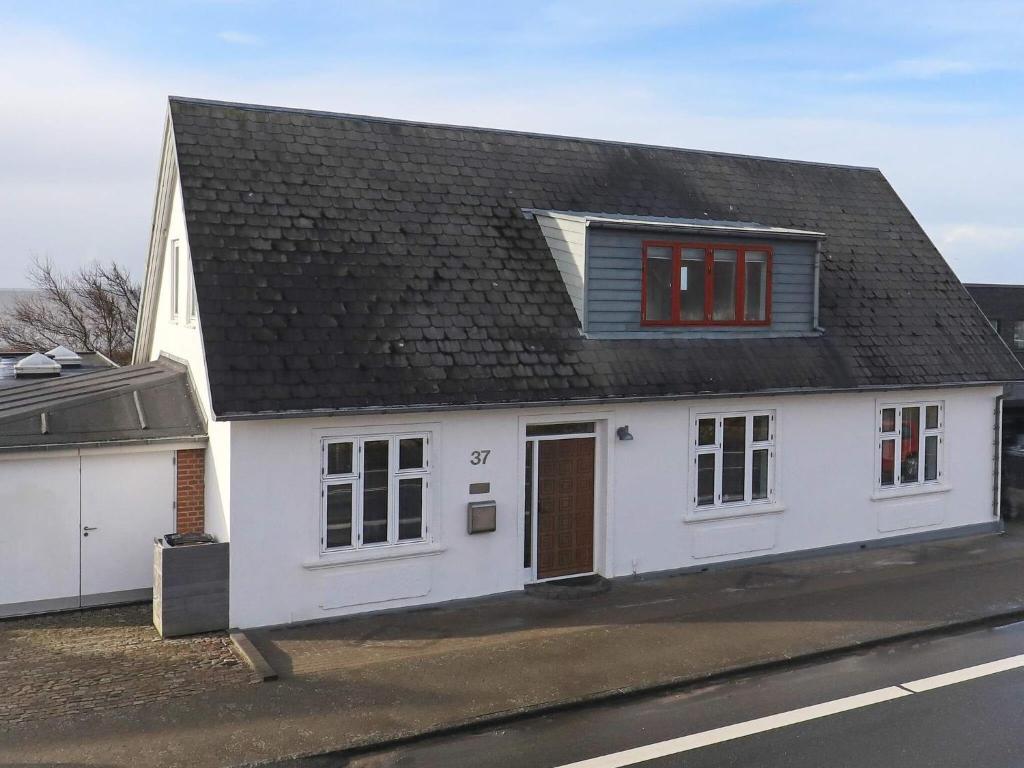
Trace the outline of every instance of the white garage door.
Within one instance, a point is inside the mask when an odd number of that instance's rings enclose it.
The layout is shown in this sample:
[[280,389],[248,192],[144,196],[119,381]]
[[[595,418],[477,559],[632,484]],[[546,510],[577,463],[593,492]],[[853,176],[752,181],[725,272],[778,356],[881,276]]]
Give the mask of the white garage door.
[[79,456],[0,461],[0,617],[147,598],[152,585],[152,538],[173,530],[174,472],[173,451],[83,454]]
[[80,561],[79,552],[79,486],[80,482],[79,457],[0,461],[0,615],[19,613],[18,605],[28,608],[37,603],[48,602],[53,609],[77,607],[79,598]]

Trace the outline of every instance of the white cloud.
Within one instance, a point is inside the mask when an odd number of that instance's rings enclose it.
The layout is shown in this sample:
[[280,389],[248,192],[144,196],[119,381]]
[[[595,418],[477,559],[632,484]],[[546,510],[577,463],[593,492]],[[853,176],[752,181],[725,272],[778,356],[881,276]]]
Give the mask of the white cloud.
[[930,80],[948,76],[972,75],[984,71],[989,71],[991,67],[979,63],[952,59],[930,58],[898,60],[878,67],[846,73],[841,78],[849,81],[862,82],[893,80]]
[[1024,271],[1021,266],[1024,261],[1024,226],[990,225],[971,223],[958,223],[938,226],[938,245],[958,272],[967,275],[972,282],[1005,283],[1024,283]]
[[257,46],[263,43],[262,38],[256,35],[235,30],[226,30],[218,33],[217,37],[224,42],[235,45],[248,46]]

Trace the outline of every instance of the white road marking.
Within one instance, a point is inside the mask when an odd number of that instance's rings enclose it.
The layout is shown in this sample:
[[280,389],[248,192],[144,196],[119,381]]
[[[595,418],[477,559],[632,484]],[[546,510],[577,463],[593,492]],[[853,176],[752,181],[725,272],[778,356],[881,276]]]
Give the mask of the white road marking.
[[619,768],[695,749],[852,710],[911,695],[909,691],[894,686],[760,718],[707,731],[569,764],[558,768]]
[[1024,654],[1007,658],[905,683],[714,729],[559,766],[557,768],[623,768],[644,762],[826,717],[916,694],[1019,668],[1024,668]]
[[1024,654],[978,665],[902,684],[902,687],[914,692],[918,693],[964,682],[974,679],[1018,668],[1024,667]]

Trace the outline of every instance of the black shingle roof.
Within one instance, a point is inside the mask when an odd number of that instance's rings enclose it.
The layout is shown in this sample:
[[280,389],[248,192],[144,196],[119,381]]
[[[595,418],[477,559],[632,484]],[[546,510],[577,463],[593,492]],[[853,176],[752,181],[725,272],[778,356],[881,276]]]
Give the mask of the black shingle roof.
[[[944,261],[879,171],[598,141],[179,99],[170,106],[215,413],[221,418],[263,412],[541,402],[587,399],[666,397],[782,390],[934,385],[1017,379],[1022,373]],[[524,208],[746,221],[827,232],[820,305],[825,335],[816,338],[597,340],[583,338],[570,299],[536,222],[523,217]]]

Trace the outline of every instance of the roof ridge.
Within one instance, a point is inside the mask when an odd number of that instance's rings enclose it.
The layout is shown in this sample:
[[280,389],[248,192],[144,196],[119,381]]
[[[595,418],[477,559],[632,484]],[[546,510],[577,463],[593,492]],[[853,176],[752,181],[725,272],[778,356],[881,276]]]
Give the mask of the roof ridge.
[[583,142],[606,145],[691,153],[710,156],[735,158],[862,171],[881,172],[879,167],[784,158],[655,144],[511,129],[443,123],[321,110],[206,99],[170,95],[167,102],[226,107],[250,111],[275,112],[306,115],[431,128],[460,130],[535,138]]

